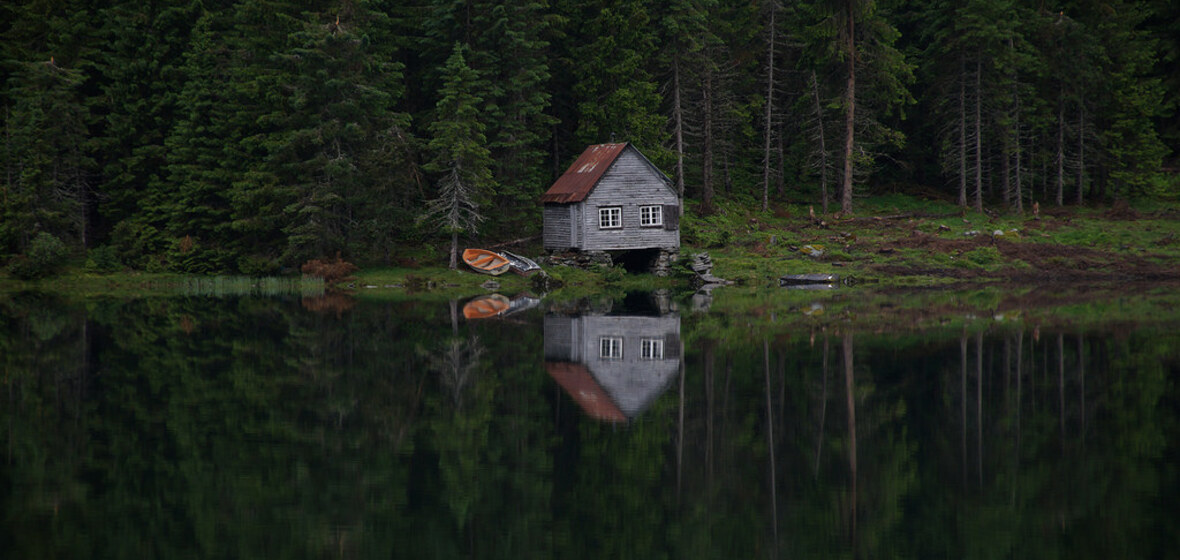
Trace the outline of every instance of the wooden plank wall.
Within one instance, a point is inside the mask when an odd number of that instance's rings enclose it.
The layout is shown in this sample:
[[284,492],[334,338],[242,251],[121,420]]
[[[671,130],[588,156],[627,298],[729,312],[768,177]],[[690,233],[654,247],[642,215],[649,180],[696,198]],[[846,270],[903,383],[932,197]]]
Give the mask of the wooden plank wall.
[[[678,203],[677,196],[652,169],[634,149],[629,147],[619,157],[603,177],[584,203],[585,207],[581,221],[584,237],[580,248],[584,250],[627,250],[656,248],[677,249],[680,244],[678,228],[670,230],[660,227],[640,227],[640,206],[651,205],[674,205]],[[622,206],[623,229],[599,229],[599,207]]]
[[543,210],[543,244],[545,249],[564,249],[577,246],[572,242],[571,232],[572,218],[572,205],[566,204],[545,204]]
[[[680,317],[677,313],[660,316],[583,316],[577,319],[581,324],[575,344],[580,344],[582,360],[602,387],[608,391],[618,407],[629,417],[633,417],[661,395],[678,373],[681,359],[679,345]],[[619,337],[623,339],[623,358],[616,360],[599,358],[602,337]],[[661,360],[641,359],[641,345],[644,338],[664,340],[664,354]]]

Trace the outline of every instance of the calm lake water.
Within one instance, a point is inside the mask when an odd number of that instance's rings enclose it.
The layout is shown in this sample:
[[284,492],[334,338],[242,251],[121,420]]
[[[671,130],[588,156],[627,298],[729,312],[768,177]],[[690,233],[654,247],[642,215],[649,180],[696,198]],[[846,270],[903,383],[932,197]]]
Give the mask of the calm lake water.
[[495,310],[505,301],[381,301],[335,297],[96,299],[70,305],[43,295],[0,296],[0,440],[3,444],[0,547],[5,558],[884,558],[1165,558],[1180,550],[1180,336],[1173,323],[1113,323],[1085,328],[1043,327],[1017,316],[967,317],[941,328],[856,330],[806,323],[825,306],[798,304],[793,322],[772,329],[765,314],[694,309],[692,302],[644,294],[569,302],[521,300],[493,319],[465,317]]

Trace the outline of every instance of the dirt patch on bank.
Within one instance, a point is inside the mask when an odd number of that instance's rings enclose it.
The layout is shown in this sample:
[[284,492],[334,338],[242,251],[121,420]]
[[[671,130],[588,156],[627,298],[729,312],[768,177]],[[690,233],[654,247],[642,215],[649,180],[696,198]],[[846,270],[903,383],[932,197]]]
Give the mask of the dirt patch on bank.
[[1132,280],[1143,281],[1180,279],[1180,263],[1168,262],[1167,258],[1144,253],[1134,255],[1129,251],[1114,251],[1043,242],[1014,241],[998,236],[981,234],[965,239],[948,239],[919,232],[892,240],[893,247],[916,249],[958,257],[981,248],[993,247],[1007,263],[998,270],[982,272],[977,270],[945,269],[930,269],[926,267],[907,267],[903,265],[883,265],[875,268],[878,272],[893,274],[935,274],[939,276],[956,278],[985,277],[1026,281],[1063,281]]

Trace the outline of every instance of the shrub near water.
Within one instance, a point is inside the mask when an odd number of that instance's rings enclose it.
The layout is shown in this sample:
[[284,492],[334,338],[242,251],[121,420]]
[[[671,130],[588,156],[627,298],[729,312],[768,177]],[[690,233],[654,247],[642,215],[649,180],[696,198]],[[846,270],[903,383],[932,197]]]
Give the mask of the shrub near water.
[[87,254],[87,259],[85,265],[85,269],[90,272],[107,273],[116,272],[123,269],[124,267],[119,255],[117,248],[112,245],[106,245],[89,250]]
[[352,275],[358,270],[358,267],[351,263],[343,260],[338,252],[334,260],[328,260],[314,259],[307,262],[302,265],[301,270],[303,274],[310,276],[322,278],[326,285],[352,279]]
[[64,243],[50,233],[40,232],[32,240],[26,253],[15,258],[9,263],[9,272],[15,277],[26,280],[43,278],[57,272],[64,264],[68,251]]

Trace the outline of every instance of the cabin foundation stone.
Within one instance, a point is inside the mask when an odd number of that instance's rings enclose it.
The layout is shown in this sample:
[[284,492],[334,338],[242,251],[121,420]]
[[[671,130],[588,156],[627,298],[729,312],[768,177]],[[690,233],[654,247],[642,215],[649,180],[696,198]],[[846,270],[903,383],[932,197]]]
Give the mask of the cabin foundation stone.
[[603,251],[586,251],[569,250],[565,251],[558,251],[552,252],[548,255],[540,258],[542,263],[551,266],[567,266],[586,269],[593,267],[609,267],[613,266],[614,262],[610,253]]
[[639,273],[649,273],[659,277],[667,277],[673,273],[673,268],[679,257],[679,252],[674,249],[657,249],[653,250],[627,251],[581,251],[571,250],[555,252],[540,258],[542,264],[550,266],[566,266],[587,269],[606,267],[622,266],[630,272]]
[[666,277],[672,274],[672,270],[673,266],[677,261],[679,257],[678,251],[660,249],[655,259],[650,266],[650,270],[652,274],[658,277]]

